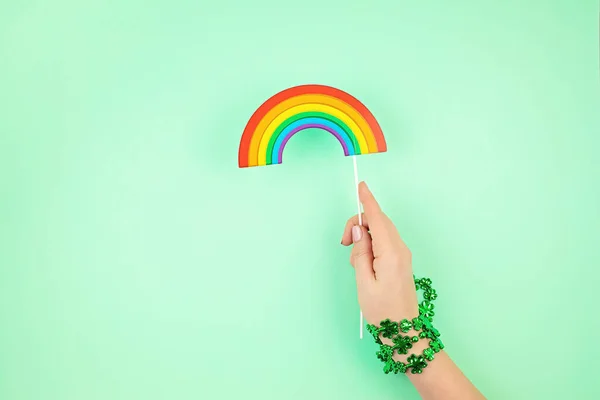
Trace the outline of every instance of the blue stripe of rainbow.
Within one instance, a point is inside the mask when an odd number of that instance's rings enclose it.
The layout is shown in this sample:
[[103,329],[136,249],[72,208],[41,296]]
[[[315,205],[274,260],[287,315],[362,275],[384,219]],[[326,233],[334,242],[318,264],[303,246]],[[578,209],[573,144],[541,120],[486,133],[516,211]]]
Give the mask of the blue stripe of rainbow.
[[279,133],[275,142],[271,156],[270,164],[278,164],[282,162],[282,155],[284,147],[290,138],[295,134],[303,130],[311,128],[318,128],[328,131],[336,137],[342,146],[346,156],[356,154],[355,145],[349,135],[341,126],[334,122],[324,118],[318,117],[309,117],[307,118],[303,118],[289,124]]

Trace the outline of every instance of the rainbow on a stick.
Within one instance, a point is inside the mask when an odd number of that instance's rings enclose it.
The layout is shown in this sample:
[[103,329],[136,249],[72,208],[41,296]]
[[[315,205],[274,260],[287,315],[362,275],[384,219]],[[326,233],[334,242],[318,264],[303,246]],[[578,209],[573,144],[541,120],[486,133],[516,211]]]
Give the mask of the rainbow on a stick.
[[270,98],[257,109],[247,123],[240,142],[238,161],[240,168],[276,164],[281,164],[284,149],[291,136],[306,129],[313,128],[325,130],[335,136],[342,146],[345,156],[385,152],[387,147],[383,133],[373,114],[358,100],[344,91],[324,85],[302,85],[283,90]]

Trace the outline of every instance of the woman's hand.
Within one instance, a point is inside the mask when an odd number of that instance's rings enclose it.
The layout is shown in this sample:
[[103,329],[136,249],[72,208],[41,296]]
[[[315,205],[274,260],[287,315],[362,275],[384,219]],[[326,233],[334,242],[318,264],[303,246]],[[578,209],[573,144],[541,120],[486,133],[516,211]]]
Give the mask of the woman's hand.
[[355,269],[359,303],[364,316],[367,322],[379,326],[381,321],[389,318],[393,321],[400,321],[405,318],[409,320],[418,316],[418,302],[413,277],[411,253],[401,238],[396,228],[389,218],[385,215],[371,192],[365,183],[361,182],[359,186],[359,196],[364,208],[364,212],[362,220],[363,226],[358,225],[358,216],[351,217],[346,224],[341,243],[346,246],[354,244],[351,254],[350,262]]
[[[354,216],[347,222],[342,239],[342,244],[346,246],[353,245],[350,261],[355,270],[359,303],[365,318],[369,323],[379,326],[381,321],[387,319],[398,322],[405,318],[412,319],[418,316],[418,303],[412,268],[411,253],[401,238],[395,226],[383,212],[365,183],[359,185],[359,195],[364,209],[363,226],[358,225],[358,216]],[[443,350],[436,354],[434,359],[422,374],[408,374],[409,378],[424,400],[452,399],[469,400],[480,400],[485,398],[452,361],[446,352]],[[422,339],[413,345],[411,352],[421,353],[428,345],[428,340]],[[395,354],[394,359],[405,362],[405,357]],[[384,344],[393,345],[390,339],[380,338]]]

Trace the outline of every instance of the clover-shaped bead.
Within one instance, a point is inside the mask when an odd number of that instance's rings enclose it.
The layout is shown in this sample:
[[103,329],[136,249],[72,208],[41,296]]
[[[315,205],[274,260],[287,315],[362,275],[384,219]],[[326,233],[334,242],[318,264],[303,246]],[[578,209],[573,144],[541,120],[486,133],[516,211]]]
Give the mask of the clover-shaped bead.
[[408,365],[411,369],[411,373],[416,374],[420,374],[427,365],[427,364],[424,357],[422,356],[417,356],[413,354],[407,359]]
[[374,335],[379,333],[379,328],[376,326],[372,324],[367,324],[366,328],[368,332]]
[[405,333],[409,331],[412,327],[412,323],[408,320],[407,319],[403,319],[400,323],[399,327],[401,331]]
[[419,284],[420,282],[420,286],[425,289],[431,287],[432,281],[430,278],[421,278]]
[[377,358],[382,361],[385,362],[392,359],[393,353],[394,349],[390,346],[385,344],[381,344],[383,345],[380,345],[380,349],[376,353]]
[[422,309],[426,312],[430,312],[434,310],[435,306],[432,302],[425,300],[420,305]]
[[428,338],[434,340],[438,338],[438,336],[436,336],[434,332],[430,331],[426,331],[426,338]]
[[434,355],[435,353],[433,349],[429,348],[428,348],[423,351],[423,355],[428,361],[432,361],[434,359]]
[[428,319],[424,319],[424,323],[423,330],[426,333],[425,337],[432,339],[435,339],[440,336],[440,334],[438,330],[434,327]]
[[407,336],[397,335],[393,340],[394,344],[395,344],[394,348],[398,353],[399,354],[408,354],[408,350],[412,348],[413,344],[412,346],[411,338]]
[[395,369],[395,361],[391,359],[390,359],[386,361],[384,365],[383,370],[385,374],[389,374],[391,372]]
[[414,329],[418,331],[422,329],[423,325],[423,323],[419,318],[415,318],[413,319],[412,320],[412,325]]
[[422,316],[428,318],[432,318],[435,314],[433,310],[434,310],[434,304],[429,301],[425,300],[419,306],[419,310],[420,316]]
[[433,327],[432,323],[430,319],[426,317],[421,315],[419,318],[421,321],[423,325],[423,330],[425,331],[430,329]]
[[387,319],[383,321],[382,320],[380,330],[383,337],[391,339],[394,335],[398,334],[398,324],[388,319]]
[[422,338],[427,338],[427,332],[423,331],[419,333],[419,337]]
[[394,373],[397,373],[395,374],[401,373],[401,374],[405,373],[407,369],[407,365],[402,362],[398,361],[395,364],[394,369]]
[[374,325],[370,324],[368,324],[366,328],[369,333],[371,333],[377,344],[382,344],[382,343],[379,337],[380,329]]
[[436,353],[437,353],[443,349],[444,347],[443,343],[438,339],[436,339],[429,342],[429,344],[430,348]]
[[423,297],[424,299],[429,301],[433,301],[438,297],[437,293],[434,289],[430,288],[423,293]]
[[438,338],[440,336],[440,332],[434,327],[430,327],[432,328],[428,331],[433,337]]

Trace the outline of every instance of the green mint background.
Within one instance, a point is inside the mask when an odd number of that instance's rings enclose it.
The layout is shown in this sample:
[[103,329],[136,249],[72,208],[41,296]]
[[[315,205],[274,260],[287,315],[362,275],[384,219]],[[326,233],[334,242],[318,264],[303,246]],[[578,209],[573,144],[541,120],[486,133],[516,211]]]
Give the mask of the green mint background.
[[370,185],[414,253],[415,274],[431,277],[440,294],[436,324],[451,356],[490,399],[599,399],[600,349],[597,342],[600,271],[600,100],[598,58],[598,2],[590,0],[470,1],[170,1],[23,1],[2,1],[0,17],[0,400],[238,399],[418,399],[406,377],[383,375],[372,340],[358,340],[358,307],[348,249],[339,245],[343,224],[355,211],[352,164],[331,135],[309,130],[289,141],[283,166],[237,169],[237,148],[246,120],[265,99],[288,86],[306,83],[332,84],[356,96],[372,110],[387,136],[389,152],[359,157],[359,173]]

